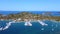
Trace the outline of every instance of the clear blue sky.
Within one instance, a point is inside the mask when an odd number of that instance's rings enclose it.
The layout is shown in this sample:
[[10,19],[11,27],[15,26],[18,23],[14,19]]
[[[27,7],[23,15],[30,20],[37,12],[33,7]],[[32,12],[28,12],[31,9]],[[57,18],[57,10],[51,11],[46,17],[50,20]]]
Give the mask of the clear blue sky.
[[11,11],[60,11],[60,0],[0,0],[0,10]]

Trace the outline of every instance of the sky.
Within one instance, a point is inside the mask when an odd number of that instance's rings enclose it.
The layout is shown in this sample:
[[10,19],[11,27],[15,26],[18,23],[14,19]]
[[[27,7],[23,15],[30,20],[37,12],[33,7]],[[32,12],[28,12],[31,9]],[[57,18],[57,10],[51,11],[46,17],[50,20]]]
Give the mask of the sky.
[[7,11],[60,11],[60,0],[0,0],[0,10]]

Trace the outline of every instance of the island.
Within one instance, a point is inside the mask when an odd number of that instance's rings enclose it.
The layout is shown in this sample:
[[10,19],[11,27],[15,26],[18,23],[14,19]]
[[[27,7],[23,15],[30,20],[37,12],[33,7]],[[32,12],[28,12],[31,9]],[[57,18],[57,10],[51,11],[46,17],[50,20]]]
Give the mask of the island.
[[[60,16],[56,16],[52,15],[52,12],[44,12],[40,14],[36,13],[34,13],[28,11],[24,11],[14,14],[10,14],[6,15],[0,14],[0,19],[1,21],[5,21],[6,20],[10,22],[6,23],[6,25],[3,29],[3,27],[0,28],[0,30],[4,30],[8,29],[11,25],[13,23],[15,23],[20,22],[18,23],[24,22],[25,24],[23,25],[28,26],[32,26],[32,22],[36,22],[36,21],[42,25],[43,26],[48,26],[48,24],[43,22],[43,21],[47,20],[57,22],[59,23],[60,21]],[[58,13],[59,13],[59,12],[58,11]]]
[[21,18],[21,21],[24,21],[24,19],[33,20],[51,20],[60,21],[60,16],[55,16],[51,15],[51,12],[43,12],[42,14],[38,14],[37,12],[37,14],[33,14],[32,12],[27,11],[23,11],[19,13],[6,15],[0,14],[0,20],[15,20]]

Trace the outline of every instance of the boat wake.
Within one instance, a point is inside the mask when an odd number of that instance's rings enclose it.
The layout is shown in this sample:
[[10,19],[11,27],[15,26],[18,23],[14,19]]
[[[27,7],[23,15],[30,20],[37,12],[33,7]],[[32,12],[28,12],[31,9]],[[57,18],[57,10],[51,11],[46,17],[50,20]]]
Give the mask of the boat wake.
[[36,20],[43,26],[47,25],[45,26],[49,25],[40,20]]
[[25,19],[25,21],[26,21],[24,25],[27,26],[32,26],[31,21],[30,19],[29,21]]
[[7,25],[3,28],[2,26],[0,29],[0,30],[4,30],[8,29],[11,25],[13,22],[14,24],[16,20],[13,21],[5,24]]
[[[12,21],[8,23],[5,24],[7,25],[3,28],[2,26],[0,29],[0,30],[4,30],[8,29],[11,25],[12,23],[16,23],[16,20],[15,20],[13,21]],[[24,22],[25,20],[25,24],[23,25],[28,26],[32,26],[31,21],[32,20],[29,20],[25,19]],[[49,25],[39,20],[36,20],[43,26],[47,25]],[[21,19],[16,19],[19,20]]]

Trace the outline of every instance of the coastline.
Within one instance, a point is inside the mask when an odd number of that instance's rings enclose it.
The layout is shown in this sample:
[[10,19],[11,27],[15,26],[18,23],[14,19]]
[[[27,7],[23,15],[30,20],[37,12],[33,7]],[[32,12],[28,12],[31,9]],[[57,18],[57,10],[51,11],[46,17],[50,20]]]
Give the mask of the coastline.
[[28,12],[20,12],[22,13],[12,14],[11,14],[4,16],[1,14],[0,15],[0,20],[3,20],[1,21],[6,20],[7,21],[19,19],[18,20],[21,18],[21,21],[24,21],[25,19],[30,20],[52,20],[59,21],[60,23],[60,16],[53,16],[52,17],[51,12],[45,12],[41,14],[35,14]]
[[[24,20],[26,19],[21,20],[15,19],[0,19],[0,21],[12,21],[16,20],[16,22],[26,22]],[[27,19],[27,21],[31,20],[31,22],[37,22],[37,20],[35,19]],[[60,21],[57,21],[53,19],[52,21],[52,19],[49,21],[59,22],[60,22]],[[41,21],[50,20],[48,19],[44,19]],[[41,19],[40,18],[40,20],[41,20]]]

